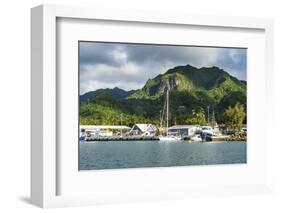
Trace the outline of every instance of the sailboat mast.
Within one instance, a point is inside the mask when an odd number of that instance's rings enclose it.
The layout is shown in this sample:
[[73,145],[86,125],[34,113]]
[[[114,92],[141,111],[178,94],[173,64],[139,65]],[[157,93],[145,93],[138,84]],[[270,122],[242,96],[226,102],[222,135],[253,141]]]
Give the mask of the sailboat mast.
[[169,89],[167,89],[166,97],[167,95],[166,100],[167,98],[167,119],[166,126],[167,124],[166,130],[166,134],[168,137],[168,131],[169,123],[168,125],[169,121]]
[[212,120],[212,126],[214,127],[216,123],[215,116],[214,107],[213,107]]

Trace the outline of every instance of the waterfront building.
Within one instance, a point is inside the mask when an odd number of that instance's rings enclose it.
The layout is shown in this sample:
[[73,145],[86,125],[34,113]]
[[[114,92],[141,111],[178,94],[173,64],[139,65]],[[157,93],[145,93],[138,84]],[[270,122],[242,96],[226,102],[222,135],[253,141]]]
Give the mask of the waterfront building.
[[152,136],[154,136],[155,135],[157,131],[157,127],[155,125],[151,124],[135,124],[130,131],[129,134],[134,135]]
[[120,125],[80,125],[80,135],[87,135],[95,137],[108,137],[113,136],[113,133],[116,132],[125,132],[131,129],[129,128],[131,127]]
[[193,136],[194,135],[199,131],[201,130],[200,126],[196,125],[176,125],[168,128],[168,135],[173,136],[178,136],[182,138],[189,137]]

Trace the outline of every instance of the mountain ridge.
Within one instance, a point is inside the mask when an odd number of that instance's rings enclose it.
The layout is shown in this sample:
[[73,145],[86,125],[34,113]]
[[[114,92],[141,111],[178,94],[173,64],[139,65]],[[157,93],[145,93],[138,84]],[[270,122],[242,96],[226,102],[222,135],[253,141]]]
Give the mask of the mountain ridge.
[[184,66],[178,66],[168,70],[163,74],[158,74],[154,79],[149,79],[146,83],[141,89],[137,91],[127,98],[131,99],[140,98],[158,98],[164,93],[167,88],[172,91],[174,90],[194,93],[195,92],[204,90],[210,92],[214,97],[218,91],[214,89],[222,88],[227,91],[232,90],[238,91],[238,90],[242,91],[246,89],[246,84],[236,78],[232,76],[224,70],[217,67],[207,67],[197,68],[190,65],[186,65]]
[[247,82],[239,80],[218,67],[205,67],[197,68],[190,65],[184,66],[179,66],[169,69],[164,73],[158,75],[151,79],[148,79],[144,86],[138,90],[134,90],[127,92],[119,88],[109,89],[101,89],[96,91],[92,91],[92,98],[85,101],[85,96],[80,97],[81,108],[80,113],[81,118],[84,123],[107,124],[113,123],[119,121],[120,113],[124,114],[124,121],[126,124],[126,118],[129,126],[135,122],[155,123],[159,122],[159,114],[163,109],[166,91],[169,87],[170,93],[170,111],[171,115],[169,124],[185,124],[187,116],[191,116],[194,111],[199,109],[207,114],[208,107],[213,110],[218,121],[223,121],[223,113],[229,106],[233,106],[237,103],[242,104],[246,109],[247,103],[246,92]]
[[80,95],[80,102],[82,103],[92,101],[94,100],[96,96],[102,93],[106,93],[110,95],[116,99],[118,100],[123,99],[129,96],[135,92],[137,91],[135,90],[131,90],[127,91],[119,88],[117,87],[112,88],[114,89],[109,88],[101,89],[99,89],[92,91],[87,92],[82,95]]

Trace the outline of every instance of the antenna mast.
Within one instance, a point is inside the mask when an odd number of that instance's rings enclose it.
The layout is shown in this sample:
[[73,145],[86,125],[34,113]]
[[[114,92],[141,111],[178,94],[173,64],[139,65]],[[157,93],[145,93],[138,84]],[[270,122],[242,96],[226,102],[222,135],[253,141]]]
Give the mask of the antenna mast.
[[166,134],[168,137],[168,131],[169,123],[168,125],[169,121],[169,88],[167,88],[166,98],[167,100],[167,115],[166,120],[167,118],[166,126],[167,124],[166,129]]

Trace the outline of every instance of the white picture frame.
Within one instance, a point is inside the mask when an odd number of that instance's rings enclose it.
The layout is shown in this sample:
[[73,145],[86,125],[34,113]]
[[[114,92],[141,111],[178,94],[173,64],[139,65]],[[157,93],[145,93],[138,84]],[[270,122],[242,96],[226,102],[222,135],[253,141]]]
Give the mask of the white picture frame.
[[[118,192],[105,191],[104,195],[95,196],[70,194],[65,195],[59,193],[59,185],[61,180],[59,176],[62,168],[58,164],[59,154],[57,140],[57,122],[58,112],[57,89],[61,83],[57,76],[58,63],[57,58],[57,21],[59,18],[70,19],[112,21],[138,23],[152,23],[155,25],[161,25],[169,27],[176,26],[196,26],[210,28],[223,28],[229,31],[234,30],[252,29],[263,32],[264,50],[264,70],[262,67],[261,76],[265,76],[265,79],[259,78],[260,81],[264,81],[264,85],[261,89],[264,95],[264,106],[261,110],[267,108],[263,118],[264,123],[270,123],[271,116],[273,112],[272,107],[274,103],[270,91],[273,86],[271,82],[274,77],[273,68],[273,21],[270,19],[264,19],[233,17],[225,17],[164,13],[157,13],[137,11],[127,11],[107,9],[77,7],[69,6],[42,5],[31,9],[31,56],[32,60],[31,65],[31,97],[32,99],[31,106],[31,199],[32,203],[43,208],[64,206],[87,205],[103,203],[130,202],[136,202],[146,200],[159,200],[184,198],[189,197],[223,195],[262,193],[270,191],[270,174],[269,165],[270,161],[265,161],[265,165],[259,170],[257,174],[264,172],[266,177],[260,179],[252,184],[246,181],[241,181],[230,185],[226,183],[208,187],[201,186],[199,182],[193,184],[192,189],[190,186],[181,188],[171,185],[165,189],[160,190],[161,185],[165,187],[162,182],[157,188],[142,193],[138,193],[137,185],[134,193],[134,189],[124,192],[121,197]],[[265,135],[266,141],[270,141],[269,126],[265,125]],[[268,153],[257,153],[261,161],[268,159]],[[155,175],[162,175],[172,170],[168,169],[155,171]],[[172,171],[181,174],[185,168],[177,168]],[[212,167],[206,168],[204,172],[211,172]],[[271,145],[267,142],[263,145],[268,148]],[[111,175],[118,175],[118,171],[110,174]],[[122,172],[121,176],[129,171],[127,170]],[[151,174],[156,169],[149,169]],[[195,170],[197,169],[192,167],[189,172]],[[105,184],[100,181],[100,185]]]

